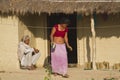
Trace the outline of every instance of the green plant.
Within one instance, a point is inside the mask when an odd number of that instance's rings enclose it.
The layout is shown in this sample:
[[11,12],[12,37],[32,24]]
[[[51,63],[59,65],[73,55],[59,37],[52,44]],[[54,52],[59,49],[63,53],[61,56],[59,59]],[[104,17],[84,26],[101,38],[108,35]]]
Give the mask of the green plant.
[[49,64],[44,68],[46,68],[45,72],[48,74],[44,77],[44,80],[52,80],[51,76],[52,72],[51,65]]
[[95,80],[93,77],[91,80]]

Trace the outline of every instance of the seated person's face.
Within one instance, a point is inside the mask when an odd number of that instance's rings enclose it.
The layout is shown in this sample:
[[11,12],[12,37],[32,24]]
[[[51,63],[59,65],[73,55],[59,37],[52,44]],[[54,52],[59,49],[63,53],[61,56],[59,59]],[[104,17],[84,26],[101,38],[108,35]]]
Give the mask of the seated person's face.
[[23,42],[28,45],[29,45],[30,40],[28,39]]

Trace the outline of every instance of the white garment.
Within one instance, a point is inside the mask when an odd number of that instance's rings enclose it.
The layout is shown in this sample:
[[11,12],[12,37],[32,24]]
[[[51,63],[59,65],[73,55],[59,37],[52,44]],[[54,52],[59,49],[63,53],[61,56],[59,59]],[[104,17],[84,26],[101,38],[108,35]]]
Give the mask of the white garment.
[[[40,57],[40,53],[35,53],[33,48],[32,48],[28,45],[23,42],[20,42],[18,46],[18,58],[20,62],[21,66],[31,66],[32,64],[35,65],[35,64],[39,58]],[[32,53],[33,52],[36,54],[32,55]]]

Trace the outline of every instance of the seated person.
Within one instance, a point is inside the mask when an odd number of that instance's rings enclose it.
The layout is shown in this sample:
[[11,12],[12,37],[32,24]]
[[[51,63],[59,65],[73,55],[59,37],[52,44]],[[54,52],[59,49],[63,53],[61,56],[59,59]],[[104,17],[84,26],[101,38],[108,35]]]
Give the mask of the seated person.
[[30,38],[27,34],[26,36],[24,36],[18,46],[18,58],[20,62],[20,67],[21,69],[25,69],[32,70],[36,68],[35,65],[40,56],[39,50],[34,48],[32,48],[29,46]]

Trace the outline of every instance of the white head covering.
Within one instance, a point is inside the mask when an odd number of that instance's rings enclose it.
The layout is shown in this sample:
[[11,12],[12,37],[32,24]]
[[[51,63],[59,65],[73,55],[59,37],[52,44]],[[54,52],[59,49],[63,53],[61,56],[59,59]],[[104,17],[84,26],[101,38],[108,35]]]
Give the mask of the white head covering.
[[20,40],[23,42],[26,40],[30,39],[29,35],[27,35],[23,36],[24,37]]

